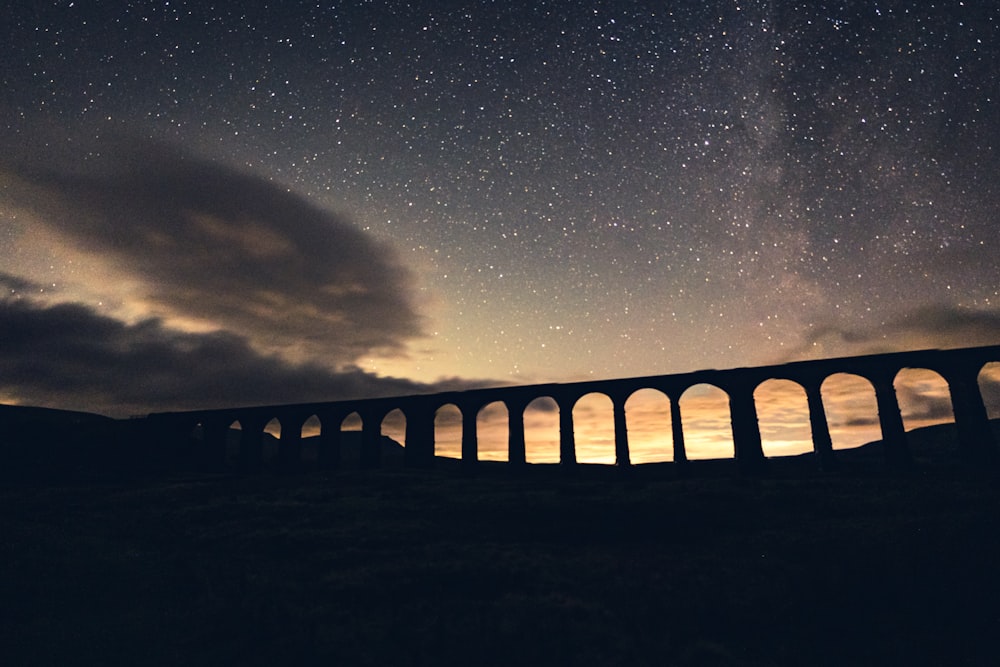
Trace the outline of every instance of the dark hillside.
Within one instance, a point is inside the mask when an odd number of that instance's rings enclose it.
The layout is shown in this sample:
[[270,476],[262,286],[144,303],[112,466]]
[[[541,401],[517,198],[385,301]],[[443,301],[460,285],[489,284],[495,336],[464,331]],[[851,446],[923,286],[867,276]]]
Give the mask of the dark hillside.
[[0,484],[0,529],[4,536],[0,588],[0,650],[6,664],[475,665],[545,664],[714,665],[994,665],[1000,620],[994,609],[1000,590],[1000,492],[995,471],[927,463],[906,474],[889,475],[875,468],[839,474],[745,478],[723,473],[697,479],[606,475],[461,476],[447,470],[314,473],[297,476],[191,475],[140,482]]

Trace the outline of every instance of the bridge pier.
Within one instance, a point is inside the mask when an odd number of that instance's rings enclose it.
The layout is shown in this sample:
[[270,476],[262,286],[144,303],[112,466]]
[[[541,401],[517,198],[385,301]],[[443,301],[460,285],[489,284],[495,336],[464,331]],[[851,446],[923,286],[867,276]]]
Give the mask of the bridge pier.
[[886,461],[888,467],[894,469],[903,469],[909,467],[912,463],[912,456],[908,445],[901,413],[893,383],[894,374],[889,373],[870,378],[874,387],[877,405],[879,422],[881,427]]
[[828,422],[822,397],[821,388],[822,379],[803,383],[806,393],[813,448],[821,470],[832,470],[836,464]]
[[263,432],[266,425],[266,420],[243,417],[240,420],[241,431],[239,452],[241,469],[248,472],[257,472],[262,468],[263,446]]
[[286,417],[281,421],[281,431],[278,446],[278,469],[284,471],[294,471],[301,467],[302,461],[302,432],[303,420],[297,417]]
[[434,411],[421,406],[423,409],[409,411],[406,417],[406,428],[404,458],[405,467],[418,468],[428,468],[434,465]]
[[460,407],[462,414],[462,424],[461,457],[463,467],[470,469],[474,468],[478,462],[477,411],[474,406],[465,405]]
[[319,443],[318,460],[319,468],[325,470],[341,468],[341,420],[333,421],[321,416],[322,424]]
[[211,472],[222,472],[225,468],[229,429],[229,423],[223,420],[207,420],[202,423],[202,429],[204,441],[204,448],[200,458],[204,470]]
[[526,451],[524,425],[524,412],[526,404],[506,402],[508,413],[508,463],[517,466],[524,466],[526,462]]
[[559,411],[560,455],[560,464],[563,466],[575,466],[577,462],[575,446],[575,438],[573,420],[573,401],[557,399]]
[[682,418],[680,409],[679,396],[667,395],[670,405],[673,459],[673,460],[678,469],[682,469],[687,462],[687,458]]
[[997,448],[990,425],[988,415],[979,386],[977,368],[962,365],[944,375],[949,387],[961,454],[965,458],[973,462],[995,463],[998,457]]
[[631,464],[629,447],[625,406],[625,401],[620,397],[612,398],[613,402],[613,412],[615,441],[616,465],[620,467],[629,467]]
[[366,410],[361,414],[362,420],[362,431],[359,461],[361,469],[371,469],[378,468],[381,464],[381,435],[382,420],[385,414],[375,410]]
[[730,390],[730,400],[731,422],[734,442],[735,456],[740,471],[746,473],[756,473],[762,470],[766,462],[762,448],[758,417],[754,400],[752,385],[744,385]]

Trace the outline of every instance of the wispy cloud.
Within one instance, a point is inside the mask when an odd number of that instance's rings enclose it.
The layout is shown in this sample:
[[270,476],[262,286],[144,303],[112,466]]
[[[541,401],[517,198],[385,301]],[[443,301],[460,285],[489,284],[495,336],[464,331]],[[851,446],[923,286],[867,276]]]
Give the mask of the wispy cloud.
[[266,179],[154,143],[104,145],[100,157],[86,160],[24,159],[4,166],[13,204],[56,232],[70,245],[113,267],[115,274],[140,284],[151,315],[239,333],[258,347],[321,355],[329,365],[346,364],[371,351],[394,351],[422,332],[422,321],[414,302],[414,277],[393,249],[371,237],[341,217]]

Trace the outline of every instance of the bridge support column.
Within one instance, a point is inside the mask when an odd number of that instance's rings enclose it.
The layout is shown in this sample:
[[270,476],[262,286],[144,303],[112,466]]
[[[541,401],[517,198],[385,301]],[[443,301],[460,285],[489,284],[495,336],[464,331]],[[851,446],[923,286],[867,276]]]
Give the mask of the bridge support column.
[[971,367],[963,367],[950,373],[946,377],[949,386],[961,453],[967,460],[978,462],[995,462],[997,458],[997,450],[990,425],[988,415],[978,383],[978,369]]
[[241,427],[240,444],[240,467],[246,472],[257,472],[261,469],[263,452],[263,432],[266,422],[241,417],[240,422]]
[[627,467],[631,465],[628,438],[626,414],[624,401],[619,399],[613,399],[614,428],[615,438],[616,466]]
[[671,395],[668,399],[670,403],[671,424],[671,428],[673,455],[673,461],[679,467],[684,465],[687,461],[686,449],[685,445],[683,425],[679,402],[679,396],[676,398]]
[[428,468],[433,466],[434,460],[434,413],[422,406],[407,415],[404,457],[404,463],[406,467],[417,468]]
[[830,432],[821,393],[821,382],[814,382],[805,386],[813,446],[820,468],[824,470],[831,470],[835,465],[835,461]]
[[278,457],[279,471],[294,471],[301,467],[302,459],[302,446],[301,442],[302,424],[298,419],[286,418],[287,426],[284,422],[281,427]]
[[203,424],[204,449],[200,457],[203,469],[210,472],[221,472],[225,468],[229,423],[222,421],[210,421]]
[[758,418],[752,390],[748,388],[731,390],[730,401],[731,421],[733,434],[736,460],[741,472],[748,473],[755,473],[760,471],[764,466],[766,462],[762,449]]
[[362,430],[360,454],[360,468],[365,469],[371,469],[378,468],[381,464],[381,431],[383,414],[367,411],[362,416]]
[[517,466],[523,466],[526,462],[526,452],[524,426],[524,412],[525,406],[508,403],[508,460],[510,464]]
[[471,469],[475,467],[478,461],[477,411],[474,406],[462,406],[462,411],[463,419],[461,449],[463,467]]
[[577,462],[575,447],[575,438],[573,420],[573,403],[569,401],[562,401],[558,402],[559,409],[560,443],[560,464],[564,466],[575,466]]
[[887,465],[891,468],[900,469],[908,467],[912,462],[911,454],[908,445],[901,413],[891,375],[873,382],[876,398],[879,419],[882,432],[885,456]]
[[341,466],[341,437],[340,420],[332,421],[331,419],[329,425],[327,418],[321,418],[322,425],[319,444],[318,459],[318,464],[320,468],[325,470],[332,469],[339,469]]

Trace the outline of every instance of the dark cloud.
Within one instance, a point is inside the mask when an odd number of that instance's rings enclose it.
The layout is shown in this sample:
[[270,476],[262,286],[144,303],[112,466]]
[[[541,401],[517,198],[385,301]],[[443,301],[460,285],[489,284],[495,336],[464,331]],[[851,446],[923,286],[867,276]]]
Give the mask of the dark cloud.
[[905,419],[917,419],[940,420],[954,418],[952,405],[949,395],[939,396],[922,393],[918,388],[909,386],[904,383],[897,383],[895,388],[902,410]]
[[869,427],[879,425],[881,424],[877,416],[858,416],[846,419],[841,425],[848,427]]
[[903,349],[938,348],[943,349],[1000,344],[1000,313],[970,310],[941,305],[931,305],[910,310],[889,319],[880,326],[852,328],[838,323],[828,323],[810,330],[802,345],[784,360],[790,360],[810,355],[815,349],[827,352],[822,356],[868,354],[897,351]]
[[260,354],[241,336],[224,332],[199,334],[174,331],[155,318],[129,325],[77,304],[42,305],[29,299],[7,298],[0,300],[0,392],[16,396],[22,403],[92,411],[119,417],[159,410],[322,401],[364,397],[411,394],[473,387],[473,383],[454,381],[428,385],[401,379],[377,377],[353,367],[338,373],[314,364],[291,364],[279,357]]
[[146,142],[101,147],[101,152],[83,161],[35,157],[7,165],[6,170],[19,184],[8,191],[17,203],[78,246],[112,263],[121,274],[141,281],[159,314],[196,319],[245,336],[256,344],[309,350],[334,366],[346,364],[368,352],[394,350],[421,333],[421,321],[413,302],[413,277],[391,248],[378,242],[342,218],[263,178]]
[[980,377],[980,388],[983,399],[991,418],[1000,418],[1000,380],[991,377],[987,377],[985,374]]
[[38,286],[34,283],[9,273],[0,271],[0,296],[5,296],[16,293],[37,290]]

